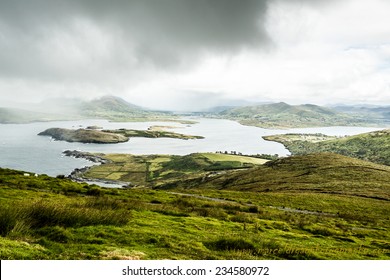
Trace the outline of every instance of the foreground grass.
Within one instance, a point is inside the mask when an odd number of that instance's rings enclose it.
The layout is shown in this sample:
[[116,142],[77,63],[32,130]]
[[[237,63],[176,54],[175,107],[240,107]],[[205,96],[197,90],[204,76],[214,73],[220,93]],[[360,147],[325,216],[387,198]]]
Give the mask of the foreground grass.
[[0,259],[7,259],[390,259],[390,245],[389,220],[390,206],[388,201],[363,197],[305,191],[266,192],[206,189],[177,189],[168,191],[147,189],[106,189],[45,176],[25,176],[22,172],[0,169]]

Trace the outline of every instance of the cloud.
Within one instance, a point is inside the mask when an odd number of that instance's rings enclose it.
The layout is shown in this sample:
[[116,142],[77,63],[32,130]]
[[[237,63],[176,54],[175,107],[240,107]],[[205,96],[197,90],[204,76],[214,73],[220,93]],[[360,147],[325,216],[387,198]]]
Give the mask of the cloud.
[[194,104],[201,104],[206,99],[213,104],[226,99],[283,100],[293,102],[324,102],[333,97],[338,100],[388,102],[389,90],[389,23],[387,14],[390,4],[385,0],[358,1],[354,0],[331,1],[321,0],[149,0],[51,0],[21,1],[3,0],[0,4],[0,101],[6,99],[34,99],[52,96],[82,96],[88,98],[109,94],[122,96],[131,101],[136,100],[145,106],[151,98],[156,106],[162,104],[167,108],[178,108]]
[[161,1],[147,0],[135,0],[91,1],[87,0],[53,1],[0,1],[0,72],[2,76],[50,79],[82,80],[107,77],[119,75],[136,76],[144,68],[170,69],[181,66],[189,67],[204,53],[222,52],[227,53],[235,52],[243,48],[258,46],[269,40],[260,22],[266,11],[266,2],[254,0],[237,1],[233,0],[165,0]]

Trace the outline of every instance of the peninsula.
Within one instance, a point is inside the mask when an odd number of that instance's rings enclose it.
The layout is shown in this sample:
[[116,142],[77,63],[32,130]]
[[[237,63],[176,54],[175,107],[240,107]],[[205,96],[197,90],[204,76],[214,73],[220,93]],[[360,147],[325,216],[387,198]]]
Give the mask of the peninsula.
[[53,139],[61,141],[74,142],[88,143],[109,144],[126,142],[130,139],[125,136],[119,134],[106,132],[98,130],[83,129],[79,129],[73,130],[75,129],[54,128],[50,128],[40,133],[37,135],[47,136],[51,136]]
[[54,139],[60,141],[87,143],[112,144],[126,142],[132,137],[159,138],[173,138],[185,140],[194,139],[202,139],[205,137],[201,136],[187,135],[178,133],[161,130],[142,130],[124,129],[124,128],[112,130],[86,129],[81,128],[79,129],[51,128],[39,133],[38,135],[45,136],[50,136]]

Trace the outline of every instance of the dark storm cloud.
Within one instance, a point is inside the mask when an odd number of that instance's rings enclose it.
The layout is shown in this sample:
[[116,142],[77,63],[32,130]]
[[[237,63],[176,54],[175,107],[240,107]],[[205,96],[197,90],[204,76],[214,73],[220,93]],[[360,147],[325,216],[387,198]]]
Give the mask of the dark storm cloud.
[[[229,53],[238,51],[243,48],[257,47],[268,42],[269,38],[263,29],[262,23],[267,7],[267,1],[255,0],[123,0],[104,1],[98,0],[35,0],[15,1],[0,1],[0,76],[56,79],[54,78],[71,79],[92,79],[99,75],[104,76],[108,73],[118,72],[130,74],[148,67],[171,69],[178,66],[189,67],[200,55],[210,53]],[[105,43],[106,47],[100,48],[99,45]]]

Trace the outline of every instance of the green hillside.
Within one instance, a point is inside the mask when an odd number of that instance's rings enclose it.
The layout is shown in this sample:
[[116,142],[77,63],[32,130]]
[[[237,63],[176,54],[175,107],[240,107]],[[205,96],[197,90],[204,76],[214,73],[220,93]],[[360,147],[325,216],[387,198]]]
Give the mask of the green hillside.
[[98,99],[96,99],[86,102],[81,105],[81,110],[84,116],[88,117],[97,118],[105,118],[114,120],[118,119],[127,118],[142,118],[151,114],[145,110],[118,97],[112,96],[105,96]]
[[265,140],[274,141],[281,143],[294,155],[300,155],[321,152],[330,152],[365,160],[387,165],[390,165],[390,129],[385,130],[361,134],[358,135],[328,140],[330,137],[324,137],[318,141],[318,137],[309,139],[310,135],[302,134],[291,134],[267,136],[263,137]]
[[181,187],[167,190],[144,188],[118,189],[107,189],[63,179],[5,169],[0,169],[0,259],[117,259],[126,260],[151,259],[390,259],[390,215],[389,167],[330,154],[322,154],[282,159],[270,162],[264,166],[205,177],[194,186],[194,179],[188,181],[180,179]]
[[295,156],[271,161],[253,169],[208,178],[202,182],[184,182],[178,185],[185,188],[187,187],[221,189],[245,191],[264,192],[299,192],[324,193],[353,196],[357,196],[390,201],[390,167],[385,166],[343,156],[329,153],[322,153],[302,156]]
[[250,125],[262,127],[280,128],[299,127],[331,126],[344,125],[360,125],[366,123],[367,121],[357,120],[352,116],[335,111],[331,109],[311,104],[299,105],[290,105],[283,102],[279,103],[240,107],[226,110],[219,113],[218,116],[221,117],[236,120],[245,125]]

